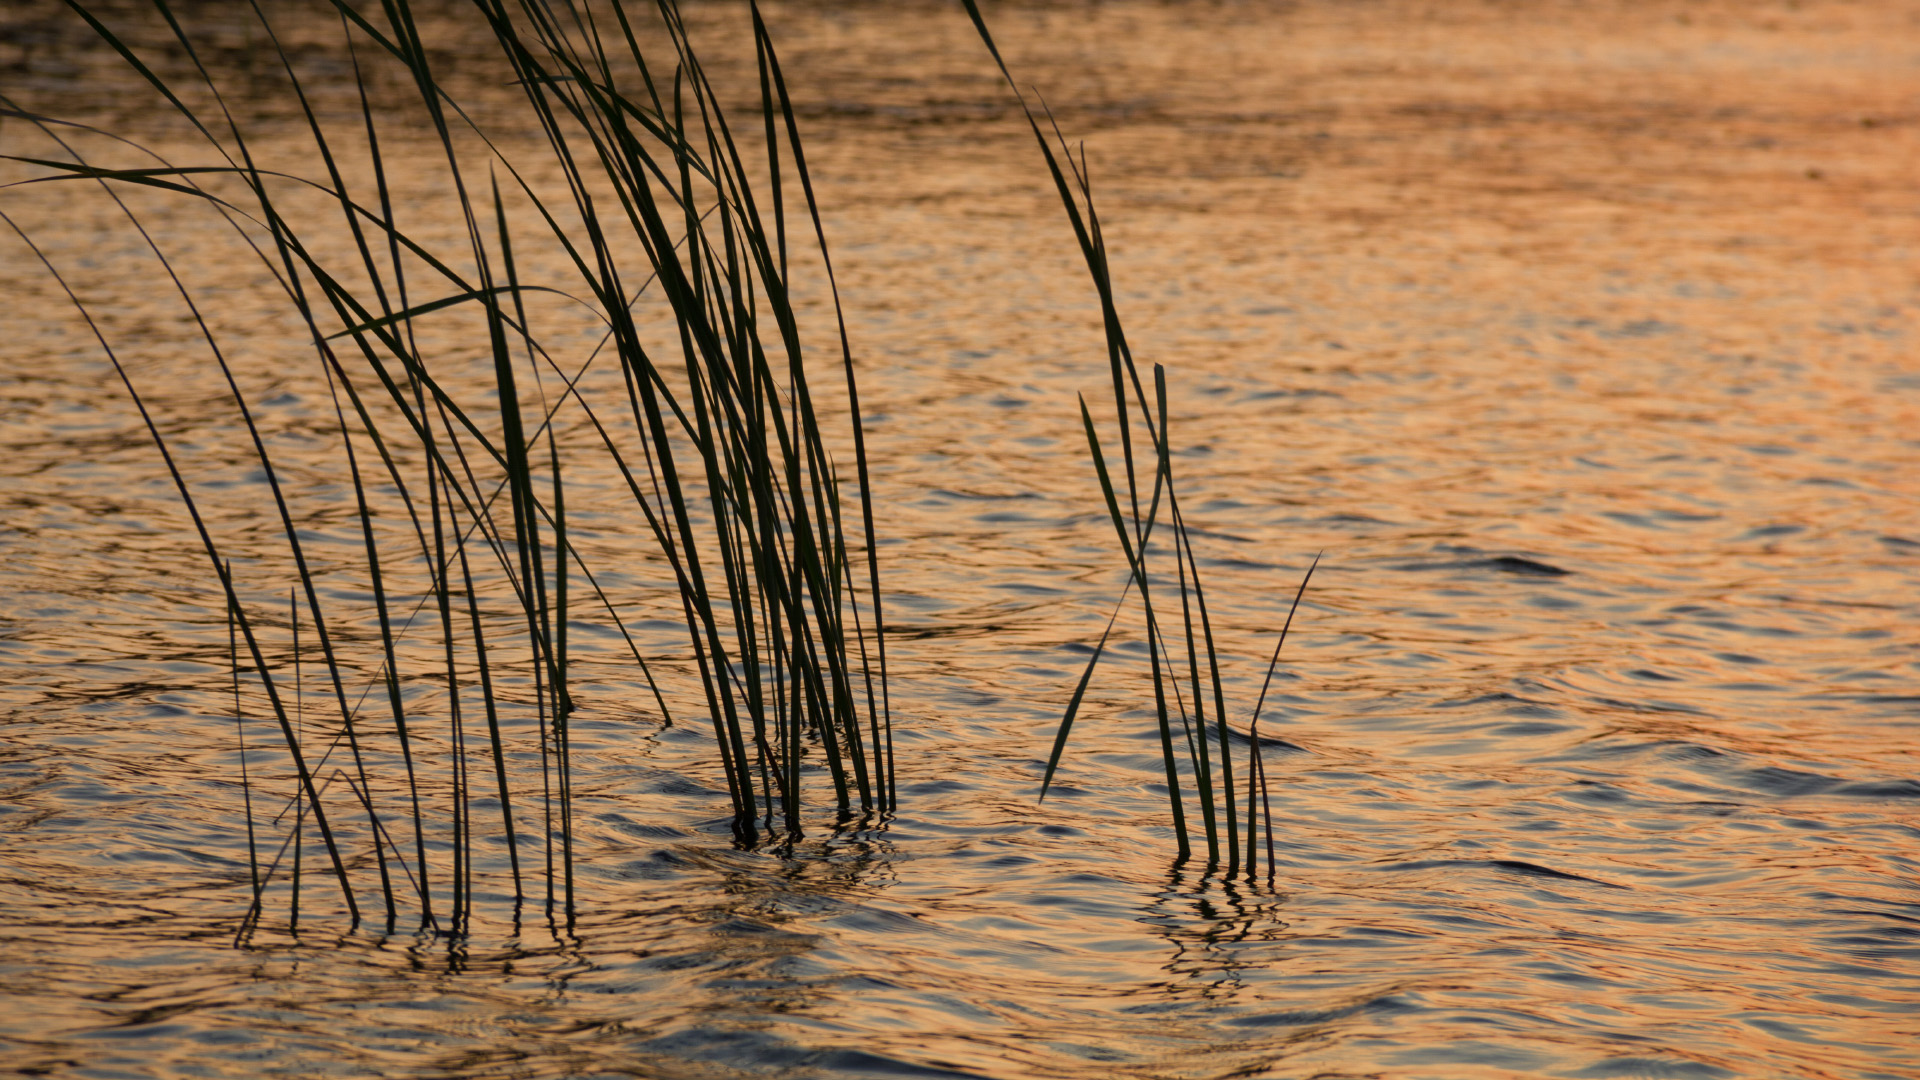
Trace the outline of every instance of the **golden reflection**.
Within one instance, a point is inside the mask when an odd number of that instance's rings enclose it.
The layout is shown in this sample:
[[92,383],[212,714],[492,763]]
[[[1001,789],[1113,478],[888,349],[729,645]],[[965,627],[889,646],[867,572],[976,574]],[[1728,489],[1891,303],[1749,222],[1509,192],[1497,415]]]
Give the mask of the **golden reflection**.
[[[682,682],[669,726],[618,633],[584,610],[574,625],[580,920],[549,922],[538,894],[516,911],[505,847],[487,838],[462,867],[475,901],[465,936],[350,933],[310,840],[298,938],[277,914],[230,948],[250,895],[223,603],[139,418],[60,288],[10,232],[0,264],[0,499],[7,527],[0,626],[0,910],[6,910],[5,1060],[25,1072],[252,1076],[272,1067],[460,1077],[917,1073],[967,1076],[1889,1076],[1920,1070],[1894,1019],[1919,1007],[1911,878],[1920,578],[1912,177],[1920,156],[1911,10],[1895,2],[1248,3],[990,4],[1006,58],[1085,148],[1134,351],[1169,368],[1175,454],[1233,701],[1250,701],[1302,570],[1325,550],[1263,715],[1280,872],[1272,889],[1173,864],[1141,641],[1118,632],[1054,791],[1035,804],[1049,739],[1125,577],[1079,432],[1076,393],[1111,408],[1098,308],[1030,140],[958,6],[768,4],[849,314],[878,505],[901,757],[897,816],[811,821],[801,843],[736,843],[709,722]],[[293,576],[224,382],[144,247],[97,188],[33,180],[70,147],[130,169],[156,159],[69,121],[125,136],[182,167],[222,163],[65,5],[29,0],[0,10],[0,203],[69,279],[141,384],[265,612]],[[341,616],[351,693],[386,690],[326,378],[265,267],[226,221],[161,189],[125,187],[229,350]],[[567,477],[576,540],[665,680],[692,676],[666,560],[646,544],[614,469],[584,464]],[[176,4],[267,167],[323,179],[300,112],[246,4]],[[421,6],[420,32],[475,120],[536,190],[563,188],[480,19],[454,2]],[[356,190],[373,191],[350,71],[358,58],[375,97],[413,92],[364,40],[345,54],[336,10],[267,4]],[[425,124],[381,115],[395,214],[437,252],[467,243]],[[724,95],[759,93],[745,8],[700,2],[684,14]],[[526,305],[583,389],[624,392],[582,307],[549,293]],[[486,404],[484,324],[442,311],[415,327],[462,401]],[[262,823],[292,804],[292,765],[260,746],[271,710],[252,687],[241,704]],[[158,15],[115,4],[108,13],[167,79],[198,86]],[[838,340],[824,277],[794,256],[799,334],[825,360]],[[507,572],[475,566],[487,635],[516,642]],[[409,685],[408,708],[442,717],[480,674],[464,653],[453,680]],[[578,279],[564,250],[527,243],[519,273],[557,288]],[[293,674],[292,626],[263,617],[264,667]],[[509,768],[537,769],[538,725],[512,714]],[[365,826],[343,825],[344,860],[370,875],[378,848]],[[411,536],[394,491],[372,490],[381,537]],[[397,658],[447,666],[436,638],[408,634]],[[416,748],[437,769],[462,751],[437,727]],[[538,688],[520,671],[497,699],[530,715]],[[318,229],[319,256],[351,258],[348,231]],[[444,880],[453,856],[432,837],[417,862]],[[283,206],[314,221],[325,208],[289,183]],[[594,439],[577,415],[555,427],[562,446]],[[327,807],[349,817],[357,795],[336,780]],[[820,388],[823,415],[844,416],[844,391]],[[336,739],[310,702],[306,738]],[[392,586],[429,596],[417,566]]]

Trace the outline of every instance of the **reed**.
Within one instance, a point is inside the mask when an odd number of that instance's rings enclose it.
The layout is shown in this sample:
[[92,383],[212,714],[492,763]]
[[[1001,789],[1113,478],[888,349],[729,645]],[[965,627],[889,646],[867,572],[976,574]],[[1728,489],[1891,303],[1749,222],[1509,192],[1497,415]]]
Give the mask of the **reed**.
[[[1091,410],[1082,395],[1079,411],[1097,483],[1130,576],[1074,690],[1056,733],[1042,780],[1041,800],[1055,778],[1088,687],[1130,593],[1139,595],[1177,862],[1194,857],[1188,806],[1197,810],[1206,866],[1253,881],[1258,869],[1257,829],[1264,825],[1267,881],[1275,879],[1273,822],[1258,728],[1260,712],[1291,623],[1319,558],[1303,577],[1278,640],[1244,738],[1249,749],[1246,773],[1237,780],[1221,668],[1198,564],[1172,472],[1165,368],[1154,363],[1150,396],[1130,348],[1115,299],[1113,279],[1083,146],[1077,157],[1044,104],[1036,115],[997,47],[976,0],[962,0],[974,26],[1020,106],[1049,171],[1093,283],[1100,306],[1113,393],[1113,420],[1122,467],[1117,485]],[[1245,815],[1238,811],[1237,790],[1246,786]],[[1244,864],[1238,837],[1246,832]]]
[[[515,161],[439,71],[415,0],[326,0],[352,71],[352,131],[325,120],[266,7],[250,5],[303,138],[305,172],[275,169],[194,32],[164,0],[153,9],[191,76],[173,78],[83,0],[65,2],[200,139],[204,162],[132,168],[96,164],[81,148],[109,132],[26,112],[0,96],[0,112],[36,128],[56,153],[8,158],[39,170],[28,182],[96,185],[145,244],[195,327],[257,475],[292,587],[288,609],[264,600],[285,585],[259,546],[223,539],[194,467],[150,405],[151,375],[137,378],[88,304],[15,216],[0,214],[60,283],[108,356],[172,480],[221,591],[228,635],[251,899],[239,936],[253,934],[278,898],[296,930],[320,860],[348,920],[466,935],[481,897],[506,881],[516,922],[528,904],[570,928],[579,907],[573,729],[579,683],[569,628],[597,620],[617,634],[662,723],[708,724],[737,843],[791,845],[824,816],[833,827],[893,812],[897,798],[875,517],[853,355],[799,126],[768,25],[750,4],[758,114],[736,128],[673,0],[655,0],[644,22],[621,0],[470,0],[498,52],[497,82],[517,87],[516,124],[539,135],[539,169]],[[1244,737],[1232,731],[1205,590],[1171,465],[1165,369],[1144,378],[1127,342],[1085,161],[1021,94],[973,0],[963,3],[1021,105],[1056,186],[1100,301],[1115,405],[1105,437],[1084,397],[1079,408],[1099,490],[1130,576],[1058,727],[1040,794],[1053,782],[1090,682],[1131,593],[1139,596],[1177,856],[1254,877],[1263,820],[1270,882],[1275,848],[1256,708]],[[222,216],[258,258],[312,348],[312,380],[330,395],[333,490],[351,493],[352,557],[316,559],[302,530],[330,506],[309,504],[244,387],[248,375],[169,251],[124,194],[131,188],[191,201]],[[568,503],[582,476],[612,481],[667,586],[685,638],[674,657],[629,625],[633,585],[602,583]],[[816,405],[793,264],[817,257],[836,320],[830,358],[847,395],[844,435]],[[404,223],[390,146],[428,131],[438,190],[458,222],[451,244]],[[593,347],[547,333],[530,300],[554,296],[592,313],[601,329]],[[278,732],[273,753],[245,731],[249,696]],[[834,443],[852,448],[853,477],[837,471]]]
[[[31,183],[88,182],[117,204],[201,333],[205,362],[222,378],[293,571],[294,608],[284,616],[262,602],[262,554],[220,539],[195,470],[150,407],[151,381],[136,377],[79,293],[67,292],[117,371],[175,485],[225,599],[237,720],[245,685],[271,716],[287,776],[263,776],[259,745],[240,731],[252,898],[243,937],[283,886],[291,924],[298,922],[307,848],[317,848],[353,925],[372,896],[389,931],[408,913],[429,931],[464,934],[474,916],[478,876],[503,853],[516,919],[525,903],[570,926],[578,906],[572,717],[578,706],[568,626],[598,619],[621,637],[663,723],[709,723],[739,843],[793,843],[820,811],[835,825],[894,809],[896,793],[875,523],[853,357],[843,317],[831,356],[847,398],[848,435],[832,436],[814,397],[789,265],[811,250],[840,304],[798,124],[767,24],[751,10],[759,115],[734,127],[673,0],[659,0],[644,23],[625,3],[586,7],[567,0],[474,0],[471,12],[498,45],[497,81],[519,86],[518,123],[541,134],[545,187],[493,140],[440,73],[413,0],[332,1],[359,106],[352,134],[324,121],[268,7],[250,8],[306,140],[307,175],[271,170],[230,84],[203,59],[200,38],[164,0],[153,9],[193,76],[177,81],[83,0],[67,4],[204,142],[205,162],[122,169],[93,163],[81,145],[100,132],[0,104],[59,150],[18,160],[41,172]],[[305,334],[332,401],[337,489],[351,491],[358,555],[317,562],[302,531],[311,518],[245,391],[239,366],[170,253],[123,195],[130,186],[165,192],[221,213],[260,259]],[[570,476],[615,476],[633,521],[668,574],[685,635],[678,682],[652,664],[620,610],[632,602],[598,577],[567,514]],[[428,130],[460,239],[441,246],[402,223],[388,147],[403,124]],[[542,333],[528,300],[545,293],[575,299],[598,319],[604,336],[584,357]],[[524,252],[536,242],[568,269],[566,281],[529,278]],[[254,835],[261,801],[278,802],[279,854]],[[456,348],[426,330],[444,311],[474,331]],[[0,213],[65,288],[67,281],[18,219]],[[830,443],[852,444],[853,478],[839,476]],[[377,91],[382,78],[411,88],[401,100]],[[327,700],[325,720],[306,715],[309,698]],[[287,674],[313,659],[318,679]]]

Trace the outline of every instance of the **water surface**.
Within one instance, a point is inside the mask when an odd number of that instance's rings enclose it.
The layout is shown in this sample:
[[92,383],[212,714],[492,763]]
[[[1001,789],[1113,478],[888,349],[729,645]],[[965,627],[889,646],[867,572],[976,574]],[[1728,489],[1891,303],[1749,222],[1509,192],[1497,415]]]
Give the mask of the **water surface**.
[[[1094,297],[1038,157],[963,14],[944,4],[771,9],[803,116],[859,361],[889,594],[902,812],[784,852],[735,848],[702,724],[663,726],[639,680],[584,614],[577,754],[582,911],[571,933],[492,905],[467,942],[347,930],[317,885],[297,936],[279,919],[234,949],[248,879],[221,604],[170,484],[109,364],[25,247],[9,237],[4,275],[0,728],[0,1066],[58,1076],[860,1077],[1892,1077],[1920,1075],[1920,555],[1915,169],[1920,152],[1913,17],[1900,3],[1419,5],[1113,3],[992,8],[1009,62],[1086,145],[1136,352],[1169,368],[1180,474],[1242,723],[1294,585],[1323,551],[1267,715],[1280,873],[1272,889],[1173,862],[1138,635],[1096,681],[1056,796],[1034,803],[1050,734],[1124,578],[1080,435],[1075,394],[1110,395]],[[83,293],[156,402],[230,536],[255,539],[254,601],[286,588],[246,450],[192,326],[110,201],[74,185],[39,185],[0,198]],[[328,565],[346,565],[355,536],[322,374],[245,249],[205,210],[153,195],[134,200],[213,310]],[[185,164],[206,152],[54,7],[0,15],[4,89],[23,109],[110,126]],[[581,535],[637,612],[661,601],[615,485],[580,477]],[[691,14],[723,78],[746,72],[737,8],[699,5]],[[405,208],[422,232],[459,236],[425,165]],[[238,14],[210,4],[190,11],[243,63],[250,45]],[[261,103],[262,145],[297,160],[300,132]],[[331,28],[293,19],[324,90]],[[45,137],[5,119],[6,153],[50,156]],[[501,104],[502,145],[537,169],[538,150]],[[473,56],[478,102],[509,103]],[[449,18],[449,57],[484,45]],[[810,341],[830,346],[816,280]]]

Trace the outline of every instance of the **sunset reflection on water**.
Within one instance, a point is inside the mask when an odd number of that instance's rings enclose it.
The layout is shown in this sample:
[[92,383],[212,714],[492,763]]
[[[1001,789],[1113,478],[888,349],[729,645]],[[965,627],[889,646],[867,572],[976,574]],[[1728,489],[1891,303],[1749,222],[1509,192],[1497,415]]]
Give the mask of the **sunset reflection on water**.
[[[297,939],[271,926],[245,951],[230,947],[247,896],[221,601],[163,469],[99,349],[22,244],[9,238],[0,301],[6,553],[0,564],[0,891],[4,1066],[69,1076],[911,1076],[1871,1077],[1920,1076],[1920,620],[1920,361],[1914,358],[1920,20],[1898,2],[1385,3],[1122,3],[989,5],[1008,62],[1085,147],[1136,354],[1170,369],[1176,461],[1241,722],[1301,571],[1324,551],[1267,714],[1281,870],[1277,891],[1171,864],[1142,644],[1125,640],[1097,679],[1055,793],[1033,801],[1053,729],[1125,577],[1081,439],[1075,394],[1111,394],[1094,296],[1038,154],[957,4],[776,5],[767,9],[800,109],[860,370],[887,578],[902,768],[900,817],[783,856],[731,848],[704,726],[661,728],[637,677],[583,615],[577,741],[584,913],[574,936],[485,913],[469,943],[349,935],[316,889]],[[260,556],[249,581],[263,607],[287,587],[224,385],[138,241],[96,189],[45,183],[0,198],[89,301],[192,462],[217,527]],[[213,312],[320,548],[356,541],[325,381],[257,261],[206,211],[150,191],[130,196]],[[22,110],[106,126],[187,165],[209,157],[62,8],[27,4],[0,16],[0,89]],[[579,467],[580,539],[642,616],[669,609],[617,482]],[[470,22],[431,20],[477,111],[537,182],[554,182]],[[393,159],[414,227],[451,245],[463,235],[423,137],[395,122]],[[688,14],[718,79],[751,88],[742,8],[699,3]],[[279,9],[327,108],[350,109],[334,23]],[[313,176],[295,119],[264,90],[241,109],[266,153]],[[244,11],[211,2],[181,9],[245,63]],[[823,283],[803,278],[814,348],[834,352]],[[477,357],[454,316],[421,327],[426,348]],[[7,116],[4,153],[54,157],[51,141]],[[526,274],[566,282],[559,255],[529,248]],[[130,165],[140,155],[79,133],[74,144]],[[591,350],[595,328],[579,319],[557,345]]]

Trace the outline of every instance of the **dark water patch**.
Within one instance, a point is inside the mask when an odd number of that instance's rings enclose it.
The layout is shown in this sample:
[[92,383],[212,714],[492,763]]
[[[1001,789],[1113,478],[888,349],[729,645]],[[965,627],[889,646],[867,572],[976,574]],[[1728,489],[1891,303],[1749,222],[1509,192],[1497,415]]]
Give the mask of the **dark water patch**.
[[[889,639],[898,638],[909,641],[955,639],[998,639],[1008,633],[1024,629],[1015,625],[999,622],[987,622],[960,624],[910,623],[890,618],[886,621],[886,633]],[[1073,650],[1074,645],[1068,644],[1061,647]]]
[[1610,782],[1583,779],[1574,781],[1574,785],[1564,796],[1574,801],[1591,805],[1607,806],[1635,801],[1633,796],[1619,786]]
[[1642,319],[1623,322],[1610,329],[1604,329],[1599,332],[1605,337],[1634,339],[1674,333],[1683,328],[1678,325],[1657,319]]
[[1754,790],[1784,797],[1796,797],[1826,792],[1841,785],[1841,781],[1831,777],[1773,766],[1768,766],[1757,769],[1727,773],[1731,781]]
[[1224,1022],[1227,1026],[1245,1028],[1293,1027],[1325,1024],[1355,1016],[1366,1015],[1392,1016],[1420,1011],[1419,1007],[1400,996],[1389,994],[1350,1004],[1313,1009],[1285,1010],[1233,1017]]
[[1536,864],[1517,860],[1491,860],[1488,865],[1501,870],[1519,874],[1582,882],[1596,884],[1611,888],[1622,889],[1627,887],[1597,879],[1556,870]]
[[1893,920],[1916,927],[1920,927],[1920,917],[1914,917],[1881,910],[1841,908],[1832,910],[1832,914],[1858,915],[1884,919]]
[[616,814],[601,815],[599,820],[616,831],[630,836],[646,838],[683,838],[691,834],[685,828],[675,825],[666,825],[631,821],[626,815]]
[[1521,1046],[1498,1044],[1476,1039],[1462,1039],[1416,1049],[1394,1051],[1383,1055],[1384,1060],[1393,1064],[1408,1066],[1459,1065],[1485,1066],[1535,1074],[1550,1060],[1546,1055]]
[[1482,860],[1412,860],[1373,866],[1377,870],[1399,872],[1454,868],[1477,868],[1531,877],[1578,882],[1623,890],[1628,887],[1577,874],[1560,871],[1534,863],[1519,860],[1501,859]]
[[[1696,921],[1690,915],[1668,911],[1640,910],[1617,906],[1584,912],[1594,918],[1611,921],[1620,921],[1649,926],[1675,926],[1687,924]],[[1660,879],[1644,874],[1629,874],[1655,881]],[[1671,884],[1671,880],[1660,883]]]
[[726,796],[725,791],[704,786],[686,777],[670,774],[657,774],[647,778],[642,784],[642,790],[657,794],[677,796],[694,796],[711,799]]
[[1442,709],[1464,708],[1477,705],[1515,703],[1534,705],[1543,705],[1547,703],[1527,698],[1503,691],[1497,691],[1472,697],[1434,703],[1432,707]]
[[1050,586],[1027,582],[995,582],[991,587],[996,589],[1042,596],[1062,595],[1066,590]]
[[1337,392],[1316,388],[1288,388],[1249,392],[1243,395],[1241,401],[1262,401],[1282,399],[1299,399],[1320,398],[1341,399],[1345,396]]
[[1571,571],[1527,558],[1515,556],[1499,556],[1477,564],[1483,567],[1509,573],[1532,576],[1547,576],[1552,577],[1569,575]]
[[1488,729],[1490,734],[1516,738],[1531,737],[1540,737],[1564,733],[1576,729],[1568,725],[1533,722],[1501,725]]
[[1891,780],[1839,784],[1830,789],[1829,794],[1859,799],[1910,800],[1920,799],[1920,780],[1903,778]]
[[1532,559],[1518,556],[1497,556],[1488,558],[1400,564],[1390,568],[1405,571],[1439,571],[1488,570],[1524,576],[1543,577],[1558,577],[1571,575],[1570,571]]
[[1625,525],[1642,529],[1656,530],[1664,528],[1646,515],[1620,511],[1606,511],[1603,516]]
[[[825,924],[836,929],[867,933],[925,933],[928,929],[928,924],[902,912],[866,906],[834,915]],[[990,860],[983,865],[997,868],[1001,865],[999,860]]]
[[611,875],[619,879],[660,881],[678,878],[694,867],[686,860],[667,849],[648,853],[644,858],[620,863],[610,868]]
[[[1282,737],[1263,731],[1257,738],[1262,752],[1271,751],[1290,754],[1309,754],[1314,752],[1306,747]],[[1228,737],[1230,745],[1246,748],[1252,744],[1249,735],[1229,726]],[[1271,721],[1263,721],[1262,727],[1266,728]]]
[[793,1066],[805,1058],[806,1052],[784,1038],[761,1031],[703,1027],[688,1029],[634,1043],[633,1049],[671,1059],[734,1064],[752,1064],[764,1067]]
[[1632,701],[1606,696],[1595,696],[1589,699],[1594,703],[1631,713],[1676,714],[1704,715],[1704,710],[1691,704],[1655,699]]
[[1281,564],[1265,562],[1238,557],[1220,556],[1199,558],[1200,564],[1211,569],[1268,571],[1283,571],[1296,573],[1305,568],[1289,567]]
[[1669,760],[1691,763],[1714,761],[1728,757],[1727,751],[1702,744],[1687,742],[1645,744],[1652,748],[1657,749],[1661,756]]
[[1660,1056],[1623,1056],[1604,1059],[1574,1071],[1550,1074],[1580,1080],[1719,1080],[1740,1074],[1713,1064],[1681,1058]]
[[825,1071],[827,1075],[923,1077],[936,1078],[965,1078],[969,1080],[979,1080],[981,1073],[919,1064],[862,1050],[836,1050],[809,1055],[803,1059],[804,1064]]
[[1698,619],[1698,625],[1753,636],[1781,638],[1802,636],[1802,631],[1787,627],[1756,625],[1738,623],[1726,620]]
[[914,782],[900,785],[900,791],[910,795],[921,796],[971,790],[971,785],[957,780],[931,780]]

